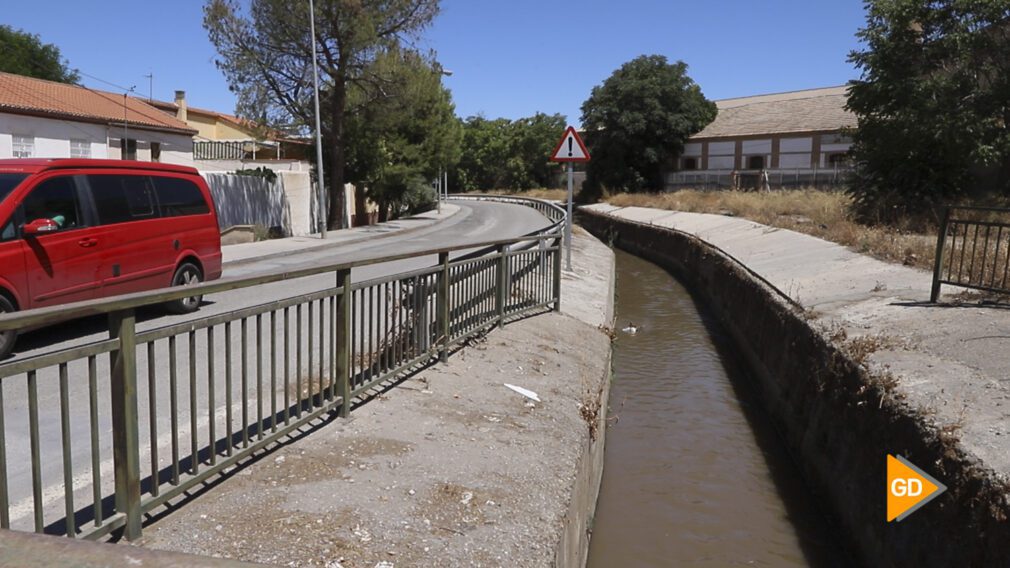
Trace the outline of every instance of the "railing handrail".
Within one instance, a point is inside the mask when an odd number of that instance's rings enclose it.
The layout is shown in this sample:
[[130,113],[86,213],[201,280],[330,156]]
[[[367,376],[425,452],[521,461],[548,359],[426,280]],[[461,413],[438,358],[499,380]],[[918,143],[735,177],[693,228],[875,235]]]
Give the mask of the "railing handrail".
[[[1010,208],[1009,208],[978,206],[971,206],[949,205],[944,207],[950,211],[961,210],[986,211],[991,212],[1010,213]],[[971,220],[957,220],[960,221],[971,222]]]
[[0,315],[0,331],[31,328],[59,323],[84,317],[159,304],[178,299],[233,290],[342,270],[425,256],[431,256],[476,248],[481,249],[535,240],[540,241],[559,238],[561,233],[540,235],[530,235],[505,239],[499,239],[372,257],[363,259],[318,265],[292,270],[275,271],[259,275],[227,278],[183,287],[166,288],[152,291],[140,292],[107,298],[83,301]]

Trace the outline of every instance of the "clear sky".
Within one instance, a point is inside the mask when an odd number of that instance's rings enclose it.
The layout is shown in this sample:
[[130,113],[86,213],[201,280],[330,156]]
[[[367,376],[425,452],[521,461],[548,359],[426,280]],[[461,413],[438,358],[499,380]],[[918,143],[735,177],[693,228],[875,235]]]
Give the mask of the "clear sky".
[[[453,93],[458,115],[517,118],[540,112],[566,114],[571,124],[579,124],[580,106],[592,90],[623,63],[641,54],[658,54],[688,63],[689,73],[710,100],[843,84],[858,75],[845,58],[857,44],[854,35],[865,19],[861,0],[710,0],[695,2],[672,0],[593,0],[571,1],[531,0],[443,0],[441,14],[418,46],[435,50],[441,63],[454,74],[443,79]],[[175,89],[185,89],[189,105],[232,113],[235,99],[213,61],[215,53],[202,26],[202,0],[155,2],[131,0],[37,0],[33,2],[5,2],[1,22],[40,35],[44,41],[58,45],[72,65],[84,72],[84,85],[122,93],[101,80],[125,87],[136,86],[137,94],[148,95],[148,73],[154,74],[154,97],[171,101]]]

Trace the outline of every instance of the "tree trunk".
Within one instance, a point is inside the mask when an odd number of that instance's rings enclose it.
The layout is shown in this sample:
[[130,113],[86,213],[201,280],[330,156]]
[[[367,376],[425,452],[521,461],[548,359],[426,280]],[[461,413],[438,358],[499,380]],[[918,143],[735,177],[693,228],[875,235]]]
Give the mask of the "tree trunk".
[[330,108],[332,142],[331,155],[331,170],[328,177],[330,181],[329,196],[328,227],[335,230],[347,228],[345,221],[346,202],[344,187],[345,181],[344,120],[344,111],[346,104],[346,77],[341,66],[339,72],[334,76],[333,97]]

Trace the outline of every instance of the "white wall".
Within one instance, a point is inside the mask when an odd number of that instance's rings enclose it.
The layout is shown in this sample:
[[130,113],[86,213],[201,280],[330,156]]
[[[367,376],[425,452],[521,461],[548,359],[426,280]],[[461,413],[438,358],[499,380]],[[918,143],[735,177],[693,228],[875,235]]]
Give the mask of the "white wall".
[[735,153],[735,144],[734,140],[729,142],[711,142],[709,145],[709,156],[733,156]]
[[[0,158],[13,158],[13,134],[34,137],[34,158],[70,158],[70,140],[75,139],[90,141],[91,157],[98,159],[121,159],[119,144],[124,128],[73,121],[0,113]],[[192,137],[185,135],[128,128],[127,137],[137,140],[138,151],[137,159],[144,161],[150,160],[150,142],[161,143],[161,162],[192,165]],[[113,144],[107,144],[111,136]]]
[[34,157],[44,157],[61,158],[70,157],[70,139],[89,140],[93,158],[106,158],[106,126],[100,125],[0,113],[0,158],[13,158],[13,134],[34,137]]
[[802,138],[784,138],[780,140],[780,152],[783,153],[804,152],[808,153],[812,151],[812,138],[808,137]]
[[783,169],[798,168],[809,168],[811,164],[811,153],[794,153],[792,154],[780,154],[779,159],[779,168]]
[[686,143],[684,147],[683,156],[694,157],[698,157],[702,155],[702,143]]
[[734,169],[734,164],[735,160],[733,155],[728,156],[709,156],[708,163],[708,170],[730,170]]
[[744,140],[742,143],[742,153],[745,155],[764,154],[766,155],[771,153],[772,144],[770,139],[765,139],[761,140]]

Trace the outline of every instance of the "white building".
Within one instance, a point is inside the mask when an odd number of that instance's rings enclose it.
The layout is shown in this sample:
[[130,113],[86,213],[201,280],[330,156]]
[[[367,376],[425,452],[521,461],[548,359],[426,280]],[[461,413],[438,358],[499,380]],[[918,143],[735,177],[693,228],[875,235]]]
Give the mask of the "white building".
[[772,186],[793,185],[814,185],[841,182],[848,167],[847,157],[851,141],[844,132],[857,126],[856,116],[845,109],[848,87],[842,86],[714,101],[719,109],[716,119],[688,141],[681,156],[677,157],[675,170],[666,177],[669,186],[722,186],[737,185],[752,186],[765,180]]
[[193,136],[197,131],[183,122],[131,97],[72,85],[0,72],[0,158],[65,158],[72,157],[140,160],[192,165]]

